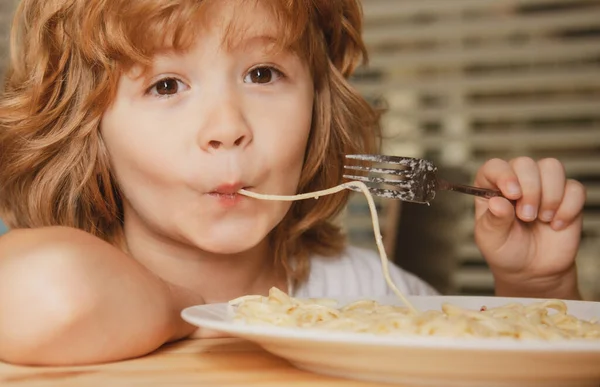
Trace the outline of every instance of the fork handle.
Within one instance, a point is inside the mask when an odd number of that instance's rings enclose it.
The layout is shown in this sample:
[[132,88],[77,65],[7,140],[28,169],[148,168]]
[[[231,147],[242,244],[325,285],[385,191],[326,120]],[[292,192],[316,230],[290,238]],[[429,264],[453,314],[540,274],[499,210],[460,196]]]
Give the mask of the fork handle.
[[[440,189],[459,192],[475,196],[487,198],[488,199],[494,197],[502,197],[506,198],[501,192],[502,191],[497,190],[475,187],[467,185],[457,184],[446,181],[439,179],[438,182],[438,188]],[[510,202],[514,205],[515,201],[507,198]]]

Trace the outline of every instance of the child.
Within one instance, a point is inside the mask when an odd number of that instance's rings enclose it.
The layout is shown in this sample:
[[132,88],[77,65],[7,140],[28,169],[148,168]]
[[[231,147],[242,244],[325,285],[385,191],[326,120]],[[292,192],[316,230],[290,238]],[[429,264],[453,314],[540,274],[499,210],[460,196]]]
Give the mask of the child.
[[[344,206],[348,192],[295,203],[262,201],[235,194],[241,188],[261,193],[288,195],[328,188],[341,183],[344,154],[376,152],[377,115],[346,80],[365,53],[361,37],[361,18],[358,0],[304,0],[282,1],[240,0],[117,0],[101,2],[82,0],[22,0],[14,22],[11,61],[0,106],[0,216],[12,230],[0,239],[0,360],[24,364],[80,364],[113,361],[146,354],[165,343],[192,335],[195,330],[180,319],[180,310],[194,304],[223,302],[245,294],[266,294],[273,285],[297,297],[378,296],[388,293],[376,253],[347,247],[339,230],[331,221]],[[559,161],[521,158],[512,161],[492,160],[481,167],[475,184],[498,188],[517,203],[516,211],[506,199],[476,200],[476,239],[495,276],[499,295],[578,298],[574,259],[578,248],[584,192],[581,184],[566,179]],[[394,266],[392,276],[400,289],[410,294],[429,294],[435,291],[420,280]]]

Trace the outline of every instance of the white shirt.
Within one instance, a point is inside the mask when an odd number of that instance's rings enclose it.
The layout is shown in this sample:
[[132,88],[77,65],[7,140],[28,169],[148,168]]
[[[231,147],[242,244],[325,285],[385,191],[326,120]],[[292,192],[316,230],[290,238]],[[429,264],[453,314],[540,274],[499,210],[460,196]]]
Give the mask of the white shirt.
[[[380,297],[394,294],[385,281],[379,255],[375,251],[354,247],[347,247],[338,257],[332,257],[312,256],[308,280],[288,292],[294,297],[301,298],[370,297]],[[389,262],[389,269],[391,278],[400,291],[409,295],[435,295],[439,294],[435,289],[414,275]]]

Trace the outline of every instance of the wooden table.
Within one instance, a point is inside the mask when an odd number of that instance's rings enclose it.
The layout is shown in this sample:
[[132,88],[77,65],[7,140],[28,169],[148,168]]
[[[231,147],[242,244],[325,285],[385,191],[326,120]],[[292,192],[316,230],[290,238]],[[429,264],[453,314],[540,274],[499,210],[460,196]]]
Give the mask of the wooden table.
[[296,369],[284,360],[266,352],[254,344],[238,339],[199,339],[183,341],[165,346],[153,353],[144,357],[115,363],[90,366],[64,367],[24,367],[0,363],[0,387],[43,386],[77,387],[94,386],[111,387],[184,386],[258,386],[262,387],[277,386],[359,387],[390,386],[369,382],[360,382],[317,375]]

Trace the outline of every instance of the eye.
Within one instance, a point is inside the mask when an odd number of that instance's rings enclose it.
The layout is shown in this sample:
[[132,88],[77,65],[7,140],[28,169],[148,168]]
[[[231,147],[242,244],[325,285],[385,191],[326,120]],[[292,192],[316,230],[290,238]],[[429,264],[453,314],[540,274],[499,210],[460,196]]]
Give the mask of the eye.
[[159,80],[147,89],[146,93],[159,97],[169,97],[187,89],[187,85],[178,79],[171,77],[167,77]]
[[270,66],[260,66],[252,69],[248,72],[244,78],[244,83],[268,84],[273,82],[283,76],[281,72],[275,68]]

